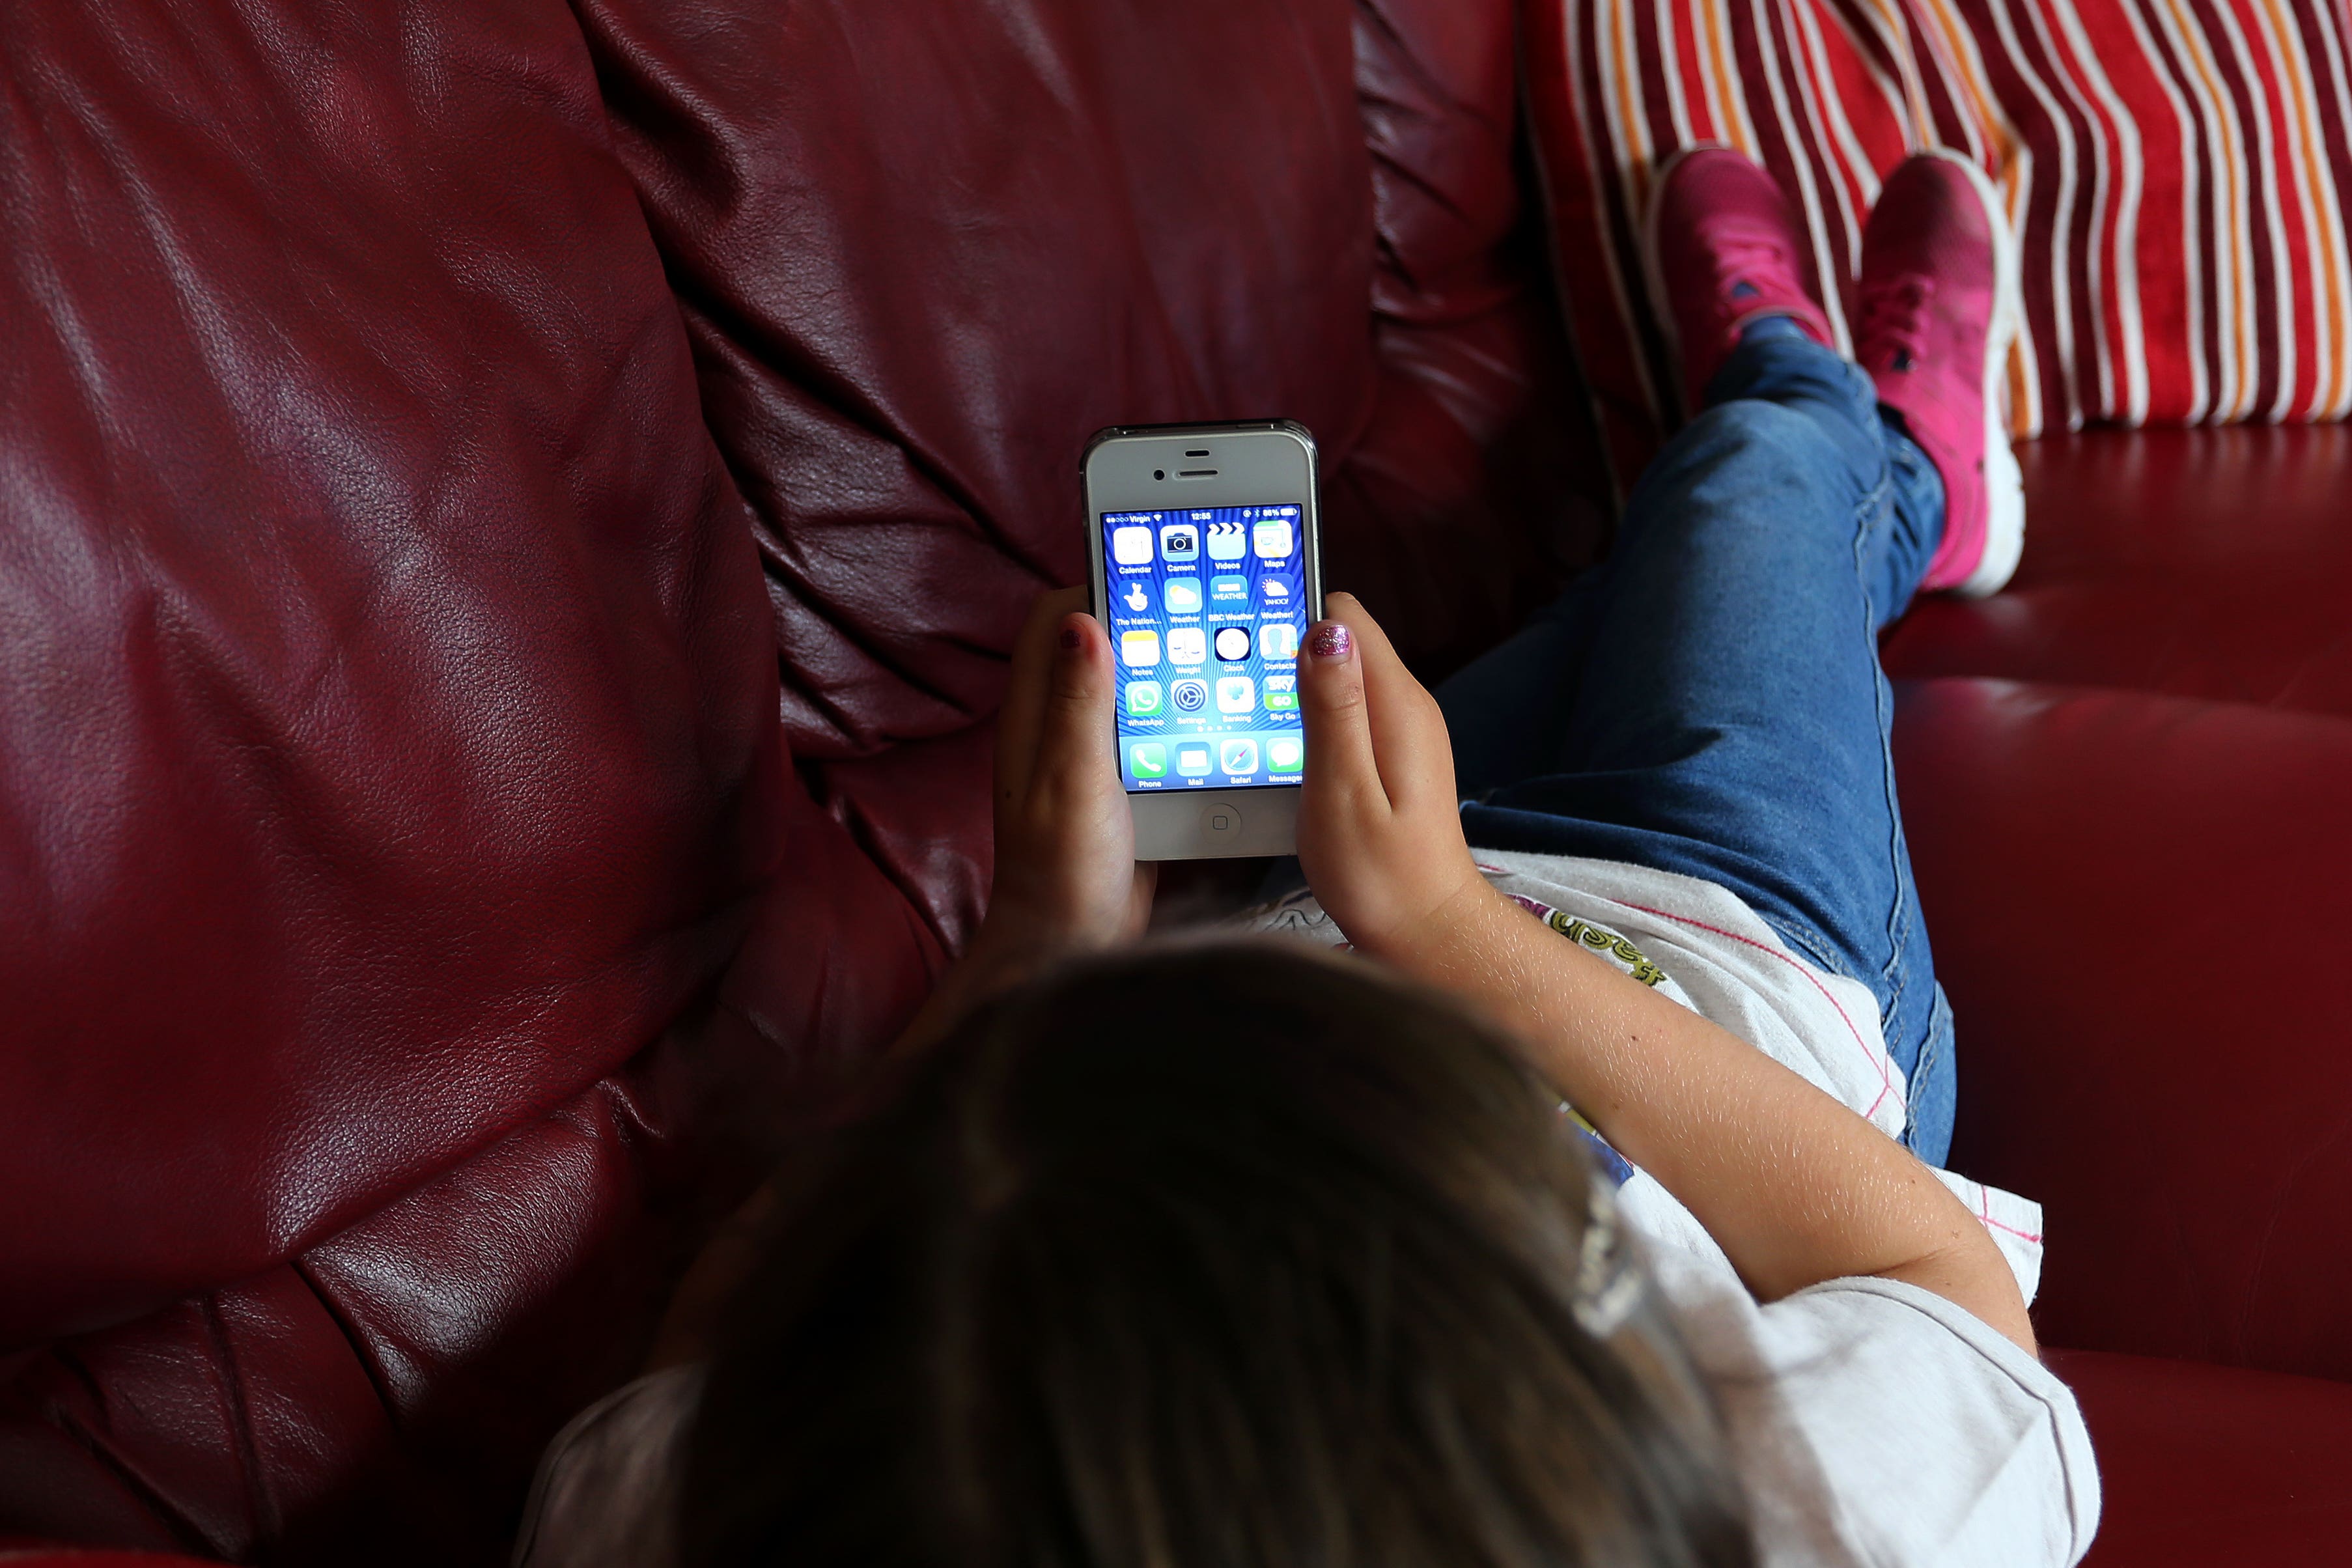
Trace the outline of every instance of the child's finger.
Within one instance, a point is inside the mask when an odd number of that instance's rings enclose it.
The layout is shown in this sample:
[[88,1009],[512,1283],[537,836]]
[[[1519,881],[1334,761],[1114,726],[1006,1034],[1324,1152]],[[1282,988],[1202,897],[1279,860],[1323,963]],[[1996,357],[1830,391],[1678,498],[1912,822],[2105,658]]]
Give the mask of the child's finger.
[[1361,662],[1353,629],[1342,621],[1331,618],[1311,627],[1297,655],[1298,683],[1307,752],[1301,807],[1318,815],[1350,809],[1365,802],[1388,805],[1374,753]]
[[1064,616],[1086,609],[1088,595],[1084,586],[1040,593],[1014,643],[1007,689],[997,721],[995,784],[1000,804],[1019,800],[1026,792],[1035,758],[1058,629]]
[[1090,614],[1066,611],[1054,622],[1049,667],[1043,687],[1032,769],[1025,795],[1034,808],[1048,815],[1075,808],[1108,784],[1115,786],[1113,689],[1110,650],[1106,634]]
[[1387,797],[1401,806],[1433,793],[1452,800],[1453,773],[1450,739],[1433,699],[1407,668],[1381,626],[1351,595],[1337,592],[1326,597],[1330,615],[1344,619],[1355,633],[1367,697],[1370,742]]

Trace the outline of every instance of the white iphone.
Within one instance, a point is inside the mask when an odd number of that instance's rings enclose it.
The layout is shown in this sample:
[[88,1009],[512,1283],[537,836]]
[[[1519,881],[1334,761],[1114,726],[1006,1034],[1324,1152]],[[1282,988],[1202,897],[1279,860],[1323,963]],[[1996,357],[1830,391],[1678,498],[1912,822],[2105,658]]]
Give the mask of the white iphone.
[[1117,669],[1117,760],[1134,818],[1137,858],[1150,860],[1289,854],[1295,849],[1298,789],[1306,761],[1296,661],[1299,641],[1322,611],[1314,439],[1303,426],[1288,421],[1107,428],[1091,440],[1082,460],[1095,611],[1108,634]]

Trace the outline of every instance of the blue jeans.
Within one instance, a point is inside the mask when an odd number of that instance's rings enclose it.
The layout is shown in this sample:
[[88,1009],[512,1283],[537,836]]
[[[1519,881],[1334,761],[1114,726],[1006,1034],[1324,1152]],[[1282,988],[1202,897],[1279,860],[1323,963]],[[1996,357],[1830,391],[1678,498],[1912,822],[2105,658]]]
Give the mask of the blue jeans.
[[1941,536],[1945,501],[1940,476],[1875,398],[1868,377],[1781,320],[1753,326],[1708,390],[1708,407],[1665,446],[1631,496],[1612,556],[1513,637],[1455,675],[1436,693],[1452,731],[1465,828],[1473,846],[1626,861],[1707,879],[1738,893],[1797,953],[1873,991],[1889,1049],[1909,1081],[1907,1145],[1932,1164],[1946,1159],[1957,1105],[1950,1013],[1935,973],[1906,852],[1890,747],[1891,690],[1877,660],[1876,634],[1906,607]]

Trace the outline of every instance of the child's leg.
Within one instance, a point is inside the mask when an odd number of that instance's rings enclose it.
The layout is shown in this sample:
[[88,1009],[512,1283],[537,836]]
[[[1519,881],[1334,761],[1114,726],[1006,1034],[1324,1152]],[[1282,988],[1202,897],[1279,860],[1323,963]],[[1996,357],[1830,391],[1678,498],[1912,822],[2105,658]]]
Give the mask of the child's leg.
[[1911,1143],[1925,1158],[1941,1160],[1950,1134],[1949,1030],[1910,877],[1889,746],[1892,696],[1876,659],[1876,633],[1906,605],[1941,537],[1945,500],[1938,475],[1912,443],[1884,422],[1870,379],[1781,319],[1753,325],[1708,389],[1711,406],[1668,444],[1634,491],[1611,560],[1525,631],[1449,681],[1437,694],[1454,731],[1473,845],[1617,859],[1702,877],[1738,892],[1801,953],[1869,985],[1879,998],[1888,1047],[1913,1083]]

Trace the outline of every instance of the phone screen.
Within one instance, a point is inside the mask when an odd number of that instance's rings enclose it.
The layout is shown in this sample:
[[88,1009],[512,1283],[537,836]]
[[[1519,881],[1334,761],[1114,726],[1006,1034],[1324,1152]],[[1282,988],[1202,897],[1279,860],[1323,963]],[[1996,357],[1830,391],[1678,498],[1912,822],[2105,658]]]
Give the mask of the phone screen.
[[1117,665],[1119,766],[1129,793],[1202,787],[1226,789],[1297,785],[1303,773],[1304,749],[1295,658],[1309,617],[1300,504],[1273,504],[1102,513],[1108,628]]

